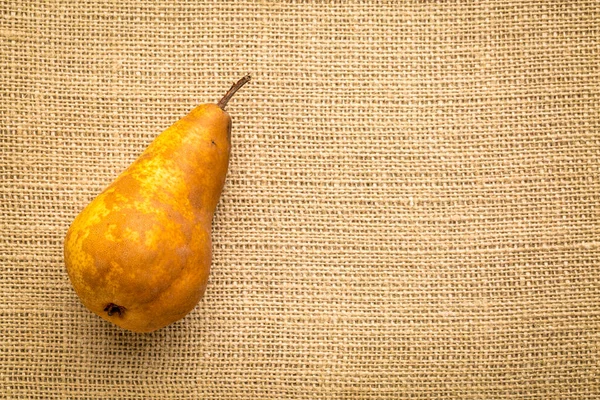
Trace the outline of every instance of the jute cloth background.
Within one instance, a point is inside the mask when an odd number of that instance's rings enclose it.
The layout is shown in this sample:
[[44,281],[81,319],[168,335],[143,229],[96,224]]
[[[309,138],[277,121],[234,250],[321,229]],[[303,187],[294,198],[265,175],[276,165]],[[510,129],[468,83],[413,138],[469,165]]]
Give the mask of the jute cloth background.
[[[0,389],[4,399],[329,399],[456,398],[581,399],[600,398],[600,182],[599,3],[591,2],[510,1],[373,3],[367,2],[71,2],[3,2],[0,6],[1,157]],[[112,326],[83,308],[72,289],[63,265],[62,240],[71,220],[162,131],[199,103],[217,101],[234,81],[249,72],[254,78],[228,105],[234,122],[231,169],[214,224],[214,261],[206,296],[184,320],[149,335],[134,334]]]

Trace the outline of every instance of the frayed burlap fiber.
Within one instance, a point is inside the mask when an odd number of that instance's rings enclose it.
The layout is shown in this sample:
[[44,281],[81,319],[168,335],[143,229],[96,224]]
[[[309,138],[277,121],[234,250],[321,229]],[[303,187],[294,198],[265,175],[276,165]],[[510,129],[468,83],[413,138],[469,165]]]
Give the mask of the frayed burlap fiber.
[[[42,1],[4,1],[0,6],[0,398],[17,399],[600,399],[600,3],[583,1],[235,2]],[[63,238],[73,218],[161,132],[198,104],[218,101],[232,83],[249,72],[253,78],[228,104],[233,121],[231,170],[213,223],[213,263],[207,292],[198,306],[185,319],[152,334],[134,334],[111,325],[85,309],[72,289],[63,263]]]

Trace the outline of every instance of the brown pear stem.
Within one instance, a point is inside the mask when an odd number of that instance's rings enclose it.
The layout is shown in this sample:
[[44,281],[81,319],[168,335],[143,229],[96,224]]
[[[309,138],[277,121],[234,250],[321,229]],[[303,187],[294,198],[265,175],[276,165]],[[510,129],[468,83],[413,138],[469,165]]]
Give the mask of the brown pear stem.
[[228,102],[239,89],[244,85],[251,80],[251,76],[247,75],[234,84],[232,86],[219,102],[217,104],[223,111],[227,105]]

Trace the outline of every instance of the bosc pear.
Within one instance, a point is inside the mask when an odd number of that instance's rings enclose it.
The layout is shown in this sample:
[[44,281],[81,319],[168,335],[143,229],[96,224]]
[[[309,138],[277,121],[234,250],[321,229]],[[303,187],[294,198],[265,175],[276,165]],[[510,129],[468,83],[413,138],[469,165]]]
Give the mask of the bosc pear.
[[195,307],[203,295],[207,284],[212,256],[211,228],[214,213],[224,185],[228,168],[231,144],[231,118],[224,109],[233,94],[251,79],[248,75],[232,86],[218,104],[205,104],[198,106],[154,139],[147,149],[76,217],[67,232],[64,244],[64,257],[67,271],[75,291],[84,305],[99,316],[125,329],[137,332],[150,332],[168,325],[184,317]]

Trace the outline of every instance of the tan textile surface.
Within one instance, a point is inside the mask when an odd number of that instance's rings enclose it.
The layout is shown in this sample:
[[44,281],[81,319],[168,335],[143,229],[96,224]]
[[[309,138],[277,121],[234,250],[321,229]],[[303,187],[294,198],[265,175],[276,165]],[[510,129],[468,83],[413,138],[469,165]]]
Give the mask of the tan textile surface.
[[[513,1],[372,3],[368,2],[65,2],[60,1],[1,2],[0,8],[0,273],[0,397],[13,399],[402,399],[461,398],[578,399],[600,398],[600,4],[596,2]],[[226,187],[214,222],[214,260],[206,296],[186,319],[150,335],[133,334],[108,324],[84,308],[73,291],[63,266],[62,239],[72,219],[159,133],[199,103],[217,101],[233,82],[248,72],[255,78],[228,105],[234,122],[232,159]]]

